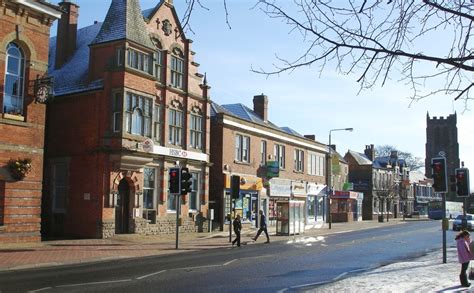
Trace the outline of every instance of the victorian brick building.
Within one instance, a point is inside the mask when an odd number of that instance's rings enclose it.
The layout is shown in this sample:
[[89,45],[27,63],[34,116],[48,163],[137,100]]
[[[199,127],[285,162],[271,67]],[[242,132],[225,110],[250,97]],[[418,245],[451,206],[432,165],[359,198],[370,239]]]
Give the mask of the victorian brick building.
[[24,0],[25,1],[0,0],[0,101],[1,105],[0,128],[0,243],[13,242],[40,241],[41,237],[40,233],[41,213],[41,190],[42,192],[45,116],[45,101],[48,97],[50,82],[46,83],[45,74],[48,62],[48,45],[50,28],[54,20],[58,19],[62,15],[58,7],[42,1]]
[[374,145],[367,145],[363,154],[349,150],[344,157],[349,164],[349,180],[353,185],[353,190],[364,194],[363,199],[363,220],[371,220],[375,217],[384,215],[390,217],[397,217],[402,213],[414,210],[414,198],[410,193],[409,171],[404,160],[399,158],[397,152],[392,152],[390,156],[384,156],[376,157],[375,152]]
[[[242,104],[218,105],[213,102],[211,112],[211,160],[214,164],[211,168],[210,198],[212,202],[211,206],[215,211],[217,220],[223,229],[227,214],[241,214],[244,223],[255,226],[259,209],[263,210],[271,224],[277,224],[277,232],[288,233],[293,226],[288,227],[288,207],[292,206],[295,216],[296,225],[300,227],[316,221],[323,221],[326,209],[325,194],[323,190],[326,185],[326,163],[329,147],[316,141],[313,135],[306,137],[287,127],[279,127],[268,120],[268,98],[264,94],[253,97],[253,110]],[[240,194],[231,207],[231,175],[240,176]]]
[[[195,231],[203,227],[203,216],[207,215],[208,195],[209,131],[209,110],[208,87],[197,70],[199,65],[193,60],[195,53],[191,48],[192,41],[185,36],[171,0],[161,1],[153,8],[142,11],[138,0],[112,0],[104,21],[77,30],[76,26],[79,6],[68,1],[59,4],[68,13],[60,20],[57,37],[51,39],[50,73],[55,77],[55,99],[48,109],[47,158],[45,198],[45,229],[49,235],[66,235],[82,237],[107,237],[116,233],[164,234],[174,232],[177,210],[182,221],[181,231]],[[177,164],[188,167],[193,177],[192,192],[181,201],[180,208],[176,206],[175,198],[168,193],[168,171]]]

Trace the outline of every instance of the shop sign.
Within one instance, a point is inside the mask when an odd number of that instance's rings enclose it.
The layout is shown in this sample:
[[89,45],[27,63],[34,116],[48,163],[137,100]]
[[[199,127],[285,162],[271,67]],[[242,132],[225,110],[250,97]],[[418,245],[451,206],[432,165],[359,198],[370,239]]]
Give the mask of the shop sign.
[[290,197],[291,193],[291,181],[289,180],[275,179],[271,179],[270,182],[270,196]]
[[156,145],[154,145],[153,148],[153,154],[176,157],[185,159],[189,159],[201,161],[208,161],[208,155],[204,153],[194,152],[185,150],[170,148],[165,147]]
[[267,178],[270,178],[279,177],[279,162],[277,161],[267,161],[266,166],[266,174]]
[[[263,186],[263,182],[261,178],[252,176],[244,176],[240,175],[240,189],[243,190],[262,190]],[[231,188],[231,176],[227,174],[223,174],[225,175],[225,188]]]
[[292,188],[292,194],[295,195],[306,195],[306,182],[304,181],[293,181],[291,182]]
[[148,138],[142,143],[142,145],[143,151],[149,153],[153,152],[154,144],[152,139]]
[[350,191],[354,189],[354,187],[353,183],[349,182],[345,182],[343,186],[343,190],[346,191]]
[[359,180],[355,182],[353,182],[353,188],[354,190],[367,191],[369,190],[369,180]]

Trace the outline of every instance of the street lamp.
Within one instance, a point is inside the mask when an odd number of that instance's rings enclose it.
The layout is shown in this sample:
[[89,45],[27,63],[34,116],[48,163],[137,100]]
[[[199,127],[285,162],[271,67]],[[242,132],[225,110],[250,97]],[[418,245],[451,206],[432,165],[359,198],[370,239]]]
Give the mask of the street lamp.
[[332,186],[332,154],[331,137],[331,133],[334,131],[353,131],[353,128],[340,128],[338,129],[331,129],[329,132],[329,158],[327,180],[328,184],[327,185],[327,197],[326,195],[327,201],[327,222],[329,225],[329,229],[331,229],[332,222],[330,208],[330,197],[333,191]]

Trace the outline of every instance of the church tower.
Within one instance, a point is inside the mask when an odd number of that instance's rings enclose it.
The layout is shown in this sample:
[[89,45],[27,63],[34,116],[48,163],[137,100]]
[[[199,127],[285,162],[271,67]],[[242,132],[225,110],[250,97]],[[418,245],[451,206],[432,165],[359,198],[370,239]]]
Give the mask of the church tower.
[[[457,117],[456,113],[452,114],[447,117],[435,117],[431,118],[427,112],[426,142],[425,163],[425,173],[427,177],[431,178],[431,159],[435,157],[443,156],[446,158],[447,166],[447,175],[455,175],[455,169],[460,167],[459,149],[457,129]],[[448,178],[448,186],[449,184],[449,176]]]

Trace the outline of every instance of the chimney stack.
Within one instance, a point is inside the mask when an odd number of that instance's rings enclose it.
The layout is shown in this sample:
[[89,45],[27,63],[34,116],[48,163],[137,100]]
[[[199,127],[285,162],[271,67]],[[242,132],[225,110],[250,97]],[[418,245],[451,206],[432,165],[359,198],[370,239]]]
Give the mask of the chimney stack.
[[64,11],[58,23],[57,35],[56,50],[55,69],[59,69],[71,58],[74,53],[76,49],[76,45],[77,27],[79,12],[79,6],[74,3],[68,1],[70,0],[66,0],[58,4],[63,11]]
[[253,102],[254,106],[254,112],[265,122],[269,121],[268,120],[268,113],[267,115],[268,107],[268,97],[262,93],[263,94],[254,96]]
[[364,153],[369,159],[369,160],[374,161],[375,157],[375,152],[374,145],[372,144],[370,145],[366,145]]

